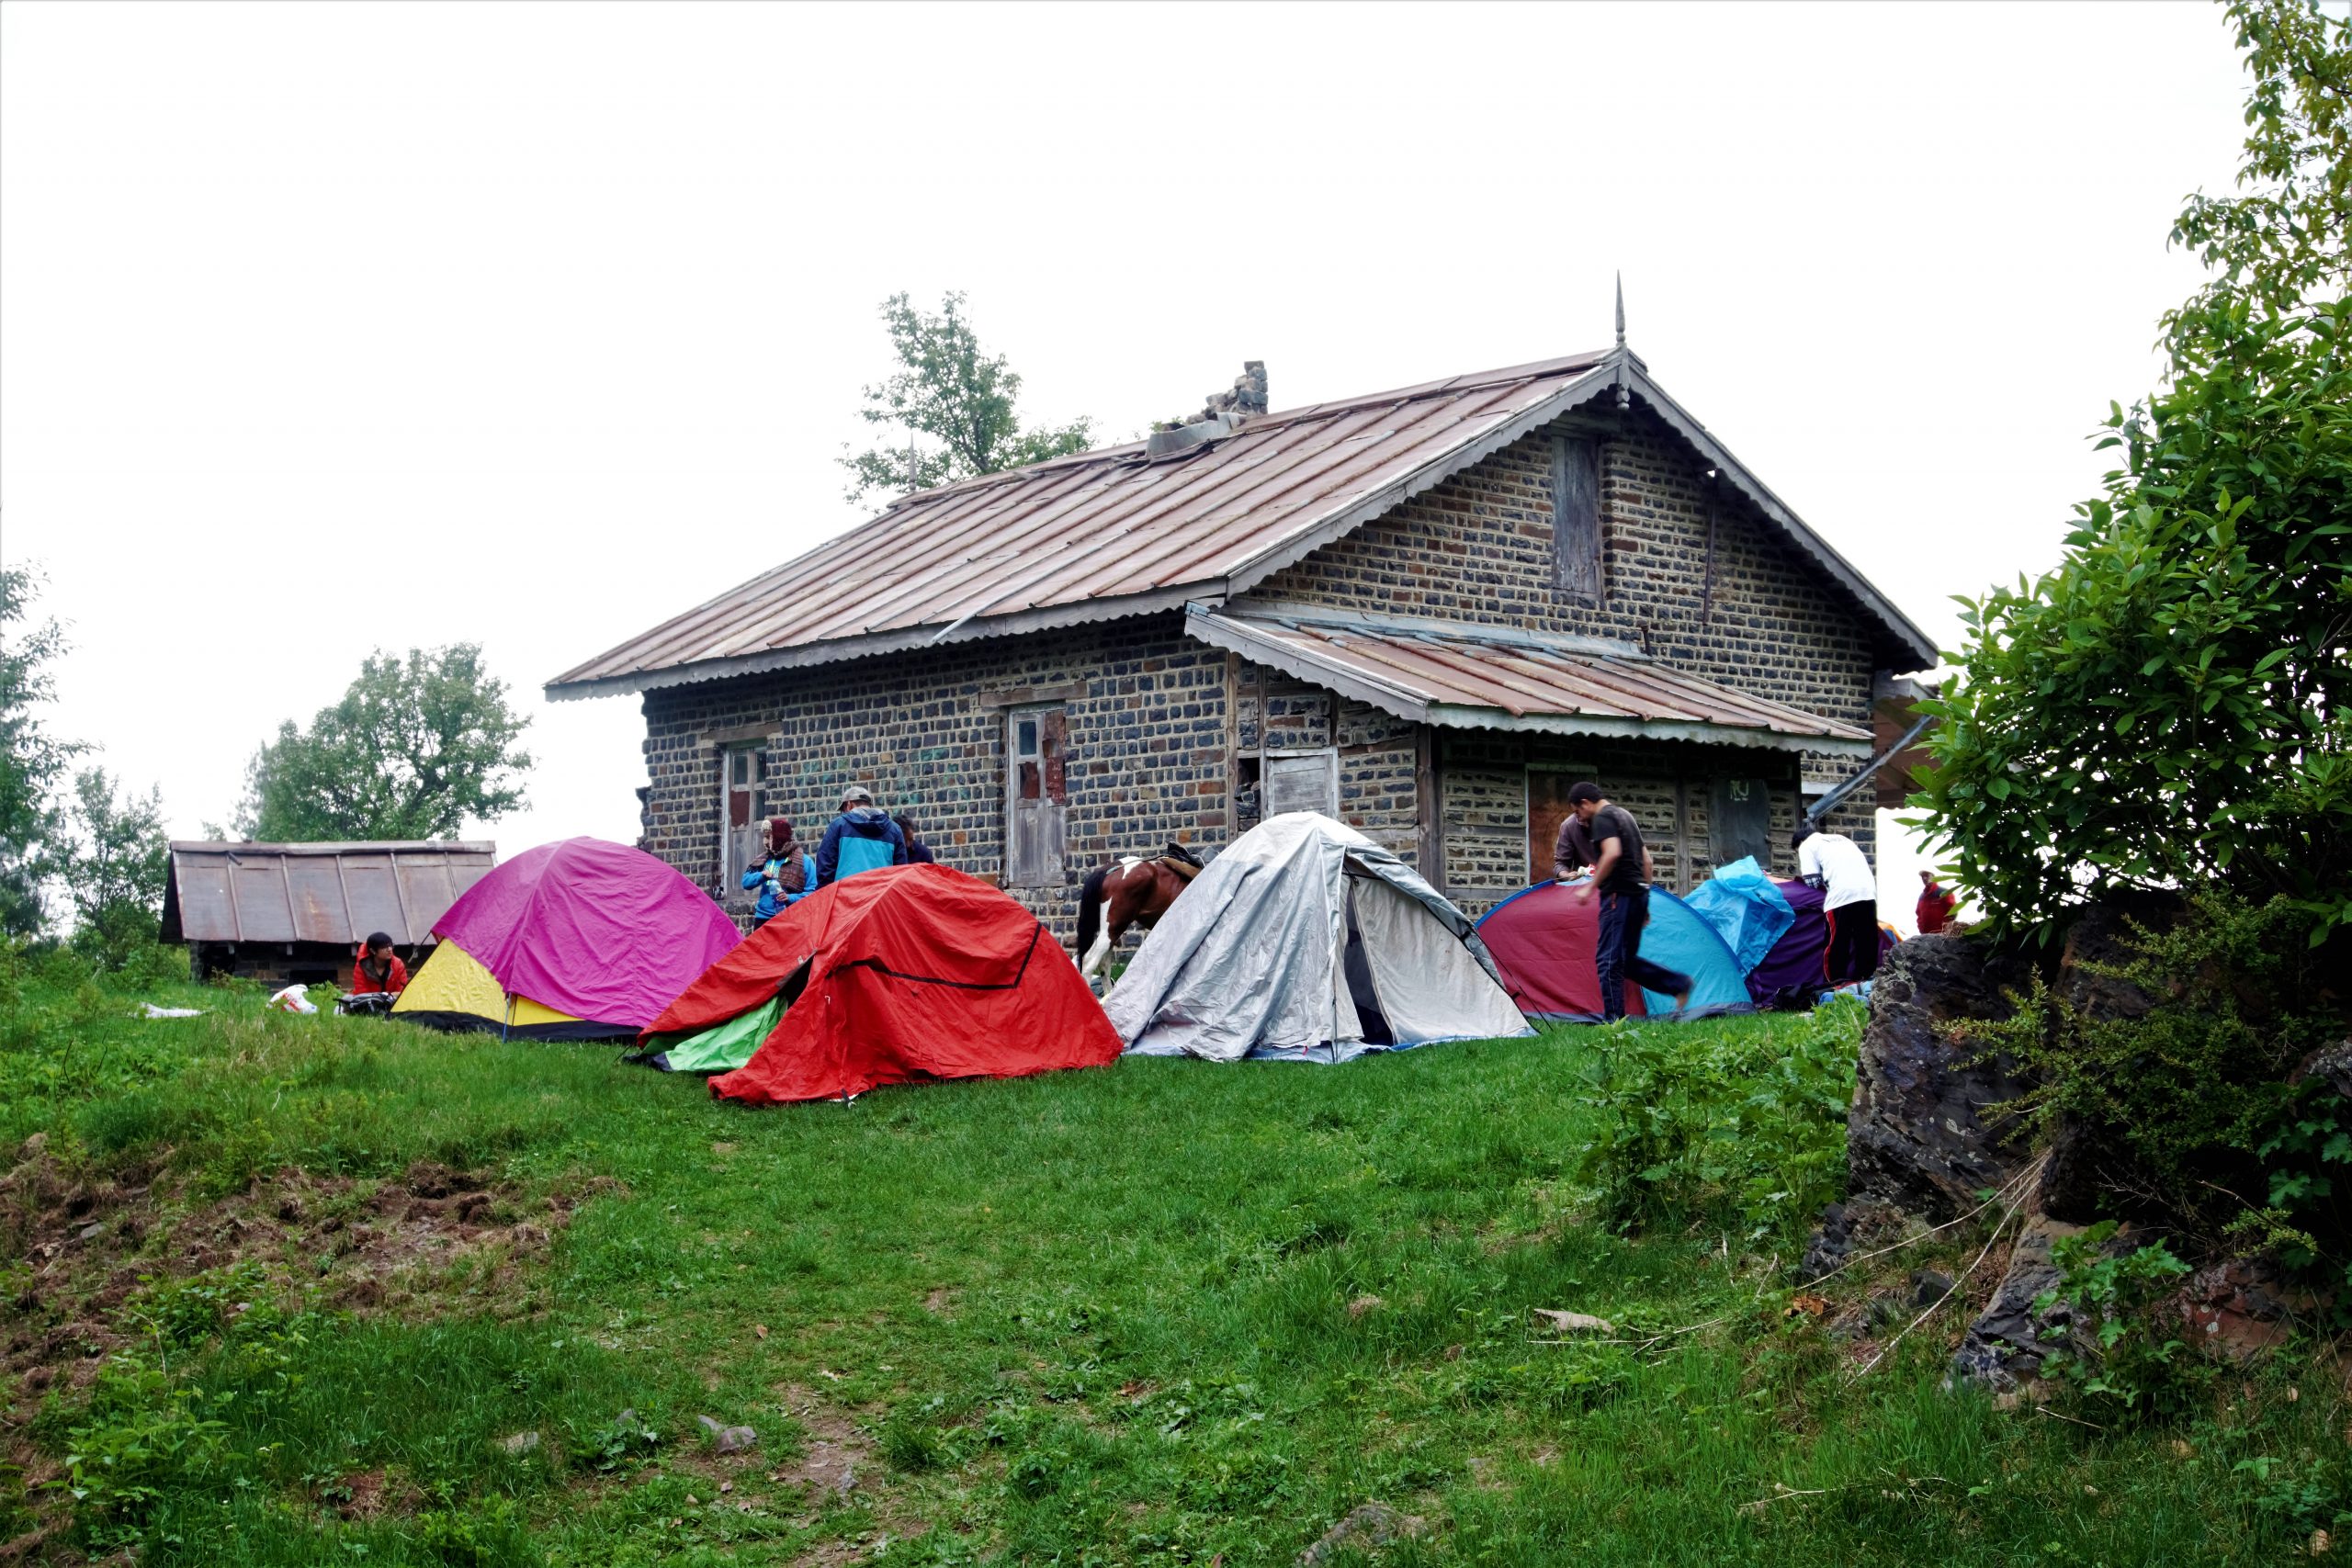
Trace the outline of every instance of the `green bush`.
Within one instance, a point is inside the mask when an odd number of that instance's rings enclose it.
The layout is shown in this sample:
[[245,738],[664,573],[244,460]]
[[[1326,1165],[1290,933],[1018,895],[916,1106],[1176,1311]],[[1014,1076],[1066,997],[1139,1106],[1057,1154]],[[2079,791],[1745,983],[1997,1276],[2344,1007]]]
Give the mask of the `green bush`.
[[2207,890],[2165,928],[2132,921],[2129,961],[2086,966],[2093,976],[2137,989],[2151,1004],[2135,1017],[2083,1013],[2037,979],[2008,1021],[1962,1026],[1960,1038],[2007,1052],[2038,1083],[2019,1103],[2049,1132],[2068,1124],[2103,1151],[2102,1178],[2118,1210],[2159,1216],[2210,1247],[2235,1235],[2288,1245],[2287,1262],[2305,1267],[2324,1257],[2339,1269],[2352,1264],[2352,1213],[2330,1168],[2352,1164],[2352,1110],[2322,1083],[2293,1081],[2302,1061],[2344,1031],[2324,996],[2329,968],[2305,940],[2315,916],[2299,902],[2278,897],[2260,906]]
[[1699,1024],[1622,1028],[1600,1047],[1600,1080],[1585,1098],[1597,1114],[1592,1136],[1578,1156],[1574,1174],[1591,1190],[1600,1216],[1623,1229],[1696,1220],[1735,1225],[1751,1240],[1795,1228],[1839,1194],[1845,1178],[1845,1114],[1852,1094],[1856,1050],[1865,1012],[1860,1001],[1845,996],[1778,1033],[1731,1032]]
[[2180,1355],[2187,1344],[2171,1334],[2180,1323],[2165,1310],[2167,1301],[2189,1269],[2161,1238],[2136,1247],[2120,1248],[2112,1245],[2120,1225],[2105,1221],[2053,1243],[2052,1254],[2061,1282],[2035,1299],[2035,1311],[2046,1314],[2064,1301],[2080,1324],[2089,1326],[2093,1346],[2053,1349],[2043,1358],[2041,1371],[2069,1382],[2083,1395],[2127,1416],[2176,1415],[2188,1407],[2191,1394],[2208,1380],[2209,1366]]

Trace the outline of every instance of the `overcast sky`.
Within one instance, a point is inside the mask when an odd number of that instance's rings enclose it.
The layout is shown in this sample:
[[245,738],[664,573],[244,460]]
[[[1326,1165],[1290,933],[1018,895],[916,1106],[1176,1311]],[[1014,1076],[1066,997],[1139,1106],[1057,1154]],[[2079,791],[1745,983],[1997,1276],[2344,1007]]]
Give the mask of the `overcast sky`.
[[642,767],[636,699],[546,704],[538,687],[560,671],[852,525],[835,457],[862,436],[857,389],[888,369],[877,302],[964,289],[985,343],[1012,355],[1037,419],[1091,415],[1111,440],[1188,408],[1262,357],[1277,408],[1605,344],[1622,268],[1633,344],[1660,380],[1824,536],[1948,647],[1953,594],[2043,568],[2103,465],[2085,438],[2109,404],[2150,384],[2156,316],[2194,286],[2195,265],[2163,243],[2184,192],[2228,186],[2242,135],[2240,72],[2222,14],[2207,5],[1042,7],[10,4],[0,7],[0,557],[42,567],[74,641],[56,719],[137,786],[160,783],[175,835],[230,817],[254,745],[337,696],[368,650],[478,639],[533,717],[530,807],[492,829],[504,852],[578,831],[632,840]]

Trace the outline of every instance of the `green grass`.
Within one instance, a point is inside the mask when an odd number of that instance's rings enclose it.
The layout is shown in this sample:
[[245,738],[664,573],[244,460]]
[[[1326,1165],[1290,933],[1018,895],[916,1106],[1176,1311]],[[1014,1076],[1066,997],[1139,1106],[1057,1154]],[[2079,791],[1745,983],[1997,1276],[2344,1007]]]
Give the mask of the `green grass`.
[[[2346,1504],[2346,1412],[2335,1380],[2284,1365],[2223,1380],[2193,1422],[2102,1432],[1939,1386],[1956,1323],[1932,1320],[1863,1380],[1815,1317],[1784,1314],[1804,1220],[1735,1170],[1709,1201],[1644,1209],[1638,1233],[1611,1231],[1580,1185],[1603,1091],[1641,1040],[1698,1054],[1750,1120],[1715,1141],[1793,1161],[1843,1134],[1819,1093],[1765,1096],[1798,1030],[1852,1029],[1849,1020],[1752,1019],[1445,1046],[1329,1068],[1140,1060],[1042,1078],[882,1090],[859,1101],[754,1111],[712,1104],[698,1083],[616,1066],[604,1048],[444,1038],[375,1021],[261,1016],[256,993],[167,987],[146,995],[215,1010],[201,1021],[130,1021],[127,999],[36,971],[23,978],[0,1054],[0,1138],[40,1133],[74,1173],[137,1172],[191,1210],[285,1165],[370,1184],[421,1160],[495,1170],[518,1193],[609,1178],[525,1280],[357,1317],[303,1303],[300,1273],[262,1248],[249,1270],[185,1299],[151,1283],[120,1306],[148,1346],[87,1394],[14,1395],[9,1418],[40,1457],[112,1442],[153,1495],[82,1516],[84,1544],[137,1541],[147,1563],[739,1563],[844,1561],[1286,1563],[1350,1507],[1374,1498],[1428,1520],[1428,1534],[1385,1549],[1386,1562],[2128,1564],[2282,1561]],[[1532,1307],[1600,1313],[1629,1341],[1720,1319],[1655,1343],[1539,1343]],[[809,1500],[767,1476],[848,1447],[859,1485]],[[707,1451],[695,1416],[757,1427],[761,1451],[743,1464]],[[353,1480],[385,1487],[381,1511],[345,1519]],[[496,1439],[537,1430],[537,1451],[510,1456]],[[658,1443],[615,1427],[628,1408]]]

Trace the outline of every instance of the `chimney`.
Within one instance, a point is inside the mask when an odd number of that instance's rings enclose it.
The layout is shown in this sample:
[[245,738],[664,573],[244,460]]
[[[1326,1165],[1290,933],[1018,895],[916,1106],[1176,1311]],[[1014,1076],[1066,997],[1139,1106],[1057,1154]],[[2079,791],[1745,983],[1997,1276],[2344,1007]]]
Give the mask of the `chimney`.
[[1268,382],[1264,361],[1245,361],[1243,371],[1227,390],[1211,394],[1200,413],[1169,423],[1150,434],[1147,444],[1147,457],[1156,458],[1184,451],[1238,429],[1250,418],[1268,412]]

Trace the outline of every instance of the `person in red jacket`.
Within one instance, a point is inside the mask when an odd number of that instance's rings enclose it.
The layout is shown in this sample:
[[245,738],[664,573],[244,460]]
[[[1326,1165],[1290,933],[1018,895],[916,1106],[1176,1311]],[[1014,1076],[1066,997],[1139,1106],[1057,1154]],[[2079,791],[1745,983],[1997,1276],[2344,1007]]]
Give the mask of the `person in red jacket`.
[[392,940],[387,932],[376,931],[367,937],[354,967],[351,993],[356,995],[376,993],[396,995],[404,990],[409,978],[404,964],[394,953]]
[[1931,869],[1921,869],[1918,874],[1924,886],[1916,907],[1918,932],[1923,935],[1941,932],[1951,921],[1958,906],[1956,895],[1942,887]]

